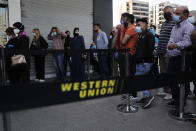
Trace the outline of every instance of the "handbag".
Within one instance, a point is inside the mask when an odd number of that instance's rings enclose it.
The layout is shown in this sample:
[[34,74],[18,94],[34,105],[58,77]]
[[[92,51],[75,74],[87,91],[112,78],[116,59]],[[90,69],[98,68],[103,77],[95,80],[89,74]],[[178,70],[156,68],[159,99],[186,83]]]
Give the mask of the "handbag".
[[14,66],[20,64],[27,64],[26,60],[24,55],[16,55],[11,57],[12,66]]

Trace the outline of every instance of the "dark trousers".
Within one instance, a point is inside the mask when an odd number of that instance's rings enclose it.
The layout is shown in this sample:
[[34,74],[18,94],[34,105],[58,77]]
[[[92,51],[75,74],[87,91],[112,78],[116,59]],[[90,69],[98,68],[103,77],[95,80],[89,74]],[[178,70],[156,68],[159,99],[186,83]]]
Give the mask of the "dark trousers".
[[[168,66],[168,73],[174,73],[182,71],[182,57],[180,56],[176,57],[174,57],[170,58]],[[178,107],[180,102],[180,86],[179,88],[178,84],[174,84],[170,85],[170,87],[172,92],[172,96],[175,102],[175,106]],[[186,83],[185,90],[185,102],[186,100],[186,99],[188,95],[189,89]]]
[[102,54],[98,54],[98,58],[99,62],[98,61],[100,73],[101,74],[101,78],[105,78],[109,77],[109,71],[108,58],[108,54],[106,53]]
[[36,79],[45,79],[45,56],[36,56],[34,57],[35,63],[35,67],[36,75]]

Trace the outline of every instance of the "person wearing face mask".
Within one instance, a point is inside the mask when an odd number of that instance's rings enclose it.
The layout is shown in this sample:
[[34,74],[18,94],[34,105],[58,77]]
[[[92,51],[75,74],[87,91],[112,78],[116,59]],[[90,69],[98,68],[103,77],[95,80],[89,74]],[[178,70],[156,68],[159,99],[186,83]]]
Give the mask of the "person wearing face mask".
[[[173,7],[169,6],[166,6],[163,11],[164,11],[164,15],[165,21],[162,25],[159,37],[159,41],[157,49],[157,55],[159,60],[160,72],[161,73],[166,73],[167,71],[168,64],[169,60],[169,57],[167,55],[167,46],[170,38],[171,32],[175,24],[175,23],[172,18],[173,14]],[[162,96],[164,96],[164,99],[168,100],[173,98],[172,97],[171,92],[169,87],[163,87],[165,88],[161,88],[159,92],[158,91],[157,95]]]
[[80,50],[84,50],[85,48],[85,44],[83,36],[79,35],[79,28],[75,28],[73,32],[74,37],[71,40],[71,44],[70,42],[71,48],[71,49],[74,53],[72,54],[71,55],[71,80],[76,81],[85,80],[85,68],[84,61],[86,58],[86,56],[81,53],[75,53],[77,52]]
[[[153,65],[154,59],[153,50],[154,52],[155,42],[155,37],[148,29],[148,24],[147,19],[143,18],[141,19],[137,19],[136,22],[136,31],[139,35],[136,48],[136,64],[137,62],[136,69],[136,74],[134,75],[144,75],[149,74],[151,69]],[[142,91],[143,97],[141,100],[136,103],[141,104],[144,109],[149,107],[154,99],[155,99],[154,96],[151,96],[150,91],[146,90],[144,91]]]
[[[129,49],[128,56],[129,65],[129,69],[128,74],[125,72],[128,72],[124,69],[126,69],[126,64],[127,64],[126,60],[125,53],[121,53],[120,56],[120,73],[121,77],[125,76],[126,73],[129,77],[133,77],[135,75],[136,67],[135,55],[136,51],[136,45],[137,43],[138,33],[136,32],[136,28],[134,24],[134,15],[130,14],[129,14],[125,17],[124,21],[127,26],[127,29],[124,35],[123,30],[121,30],[120,43],[121,43],[120,45],[121,49]],[[137,99],[137,93],[132,91],[131,98],[136,99]]]
[[[34,55],[34,61],[35,65],[36,77],[35,82],[45,82],[45,55]],[[33,29],[32,34],[33,38],[30,49],[33,51],[36,50],[41,50],[46,49],[48,48],[48,44],[44,38],[43,36],[42,38],[42,36],[39,29],[38,28],[34,28],[36,29]]]
[[[101,26],[100,24],[94,24],[94,31],[97,32],[98,35],[97,36],[96,43],[97,49],[108,49],[108,39],[106,33],[102,31]],[[101,75],[101,78],[105,78],[109,77],[109,70],[108,57],[108,53],[102,52],[104,53],[98,53],[98,59],[99,67]]]
[[66,51],[67,50],[65,53],[64,59],[65,58],[64,60],[66,61],[64,61],[65,65],[65,73],[67,73],[67,64],[71,69],[71,63],[69,50],[71,49],[71,45],[70,44],[71,40],[70,31],[66,31],[65,33],[67,36],[65,39],[64,47]]
[[[55,27],[52,27],[52,28],[49,34],[48,35],[48,40],[52,40],[53,41],[52,48],[58,50],[64,50],[64,46],[66,35],[65,33],[61,32],[59,28]],[[66,78],[64,63],[64,53],[60,53],[58,54],[54,54],[53,56],[53,60],[56,71],[57,80],[65,80]]]
[[[13,24],[14,32],[16,34],[17,38],[16,49],[19,50],[23,51],[23,53],[19,53],[25,56],[25,59],[27,64],[21,64],[20,66],[21,72],[23,72],[23,74],[20,79],[21,80],[17,80],[20,81],[22,83],[29,83],[30,81],[30,55],[29,44],[30,40],[29,42],[29,37],[25,31],[23,30],[25,29],[24,25],[20,22],[17,22]],[[15,67],[18,68],[19,68],[19,67]],[[17,55],[19,55],[18,53]]]
[[[195,30],[192,32],[191,37],[193,51],[192,56],[191,68],[192,70],[196,70],[196,20],[195,22],[196,17],[196,13],[195,11],[191,11],[189,15],[188,21],[195,26]],[[189,91],[191,92],[188,97],[188,98],[192,99],[196,98],[196,81],[194,81],[193,80],[194,88],[193,92]]]
[[[120,22],[121,24],[118,28],[117,36],[116,41],[115,48],[118,49],[123,49],[123,46],[121,46],[121,36],[124,37],[127,30],[127,24],[124,22],[126,18],[129,14],[130,13],[123,13],[121,17],[121,21]],[[124,77],[126,73],[124,72],[126,72],[125,69],[125,55],[123,53],[119,53],[119,58],[118,60],[120,68],[120,76],[123,77]]]
[[[14,84],[18,82],[15,78],[19,77],[18,76],[17,73],[19,73],[19,72],[16,67],[14,70],[11,65],[11,57],[15,54],[8,56],[5,58],[6,72],[8,75],[8,79],[10,80],[10,84]],[[6,30],[6,33],[8,37],[8,41],[5,48],[8,50],[11,50],[16,49],[17,39],[17,38],[12,27],[8,27]],[[20,76],[22,75],[18,75]]]
[[[190,37],[194,29],[194,26],[190,23],[188,21],[189,12],[188,8],[184,6],[181,6],[176,9],[175,14],[173,17],[173,19],[176,23],[177,24],[173,27],[167,49],[168,56],[170,57],[168,67],[168,73],[174,73],[178,72],[182,70],[182,54],[181,50],[182,50],[192,45],[192,43]],[[176,113],[179,113],[180,95],[180,88],[177,83],[173,85],[170,85],[170,87],[172,91],[172,96],[173,100],[168,104],[173,105],[174,105]],[[186,84],[185,91],[185,97],[186,99],[188,94],[189,88],[188,89]],[[185,98],[185,102],[184,105],[186,105],[186,100]]]

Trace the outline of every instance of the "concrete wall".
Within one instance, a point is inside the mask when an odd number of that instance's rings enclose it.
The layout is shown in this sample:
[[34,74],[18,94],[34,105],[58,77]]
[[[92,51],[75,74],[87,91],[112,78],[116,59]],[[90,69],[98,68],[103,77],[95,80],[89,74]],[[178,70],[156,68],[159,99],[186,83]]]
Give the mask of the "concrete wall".
[[93,22],[96,23],[100,23],[102,25],[103,31],[105,31],[107,34],[108,36],[109,34],[110,33],[113,26],[113,0],[94,0],[94,4],[93,2],[94,7],[93,11],[94,13]]

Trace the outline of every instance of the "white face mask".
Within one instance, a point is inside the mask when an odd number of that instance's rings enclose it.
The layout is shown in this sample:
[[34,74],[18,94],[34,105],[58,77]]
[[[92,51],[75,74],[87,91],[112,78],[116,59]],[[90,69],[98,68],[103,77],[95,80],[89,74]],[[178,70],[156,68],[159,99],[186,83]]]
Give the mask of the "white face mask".
[[14,29],[14,33],[17,34],[19,34],[20,30],[18,29]]

